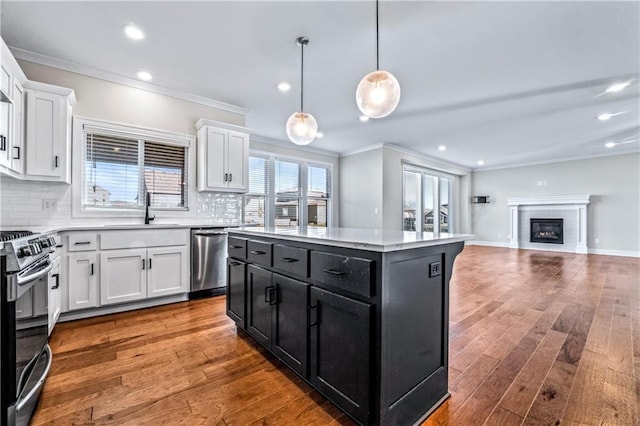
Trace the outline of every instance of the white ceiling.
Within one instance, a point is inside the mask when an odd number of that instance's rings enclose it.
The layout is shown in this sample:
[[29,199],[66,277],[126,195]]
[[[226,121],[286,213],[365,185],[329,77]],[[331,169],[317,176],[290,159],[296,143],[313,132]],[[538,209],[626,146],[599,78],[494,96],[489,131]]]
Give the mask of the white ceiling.
[[[247,125],[261,136],[286,141],[284,126],[288,116],[299,108],[299,50],[294,39],[302,34],[311,40],[305,51],[305,110],[313,114],[325,136],[309,146],[343,153],[382,143],[390,143],[476,169],[479,158],[485,161],[484,168],[639,151],[640,2],[468,2],[382,1],[380,5],[380,65],[399,79],[403,93],[398,109],[387,118],[359,123],[354,91],[360,79],[375,67],[375,1],[148,2],[14,2],[2,0],[1,34],[7,45],[132,79],[140,68],[152,72],[153,84],[248,108]],[[131,22],[140,25],[148,37],[135,43],[122,36],[122,25]],[[613,82],[634,79],[624,92],[598,96]],[[603,123],[594,119],[600,112],[630,111]],[[293,89],[284,95],[275,88],[279,81],[289,81]],[[636,138],[634,142],[607,149],[603,143]],[[436,150],[440,144],[448,146],[445,152]]]

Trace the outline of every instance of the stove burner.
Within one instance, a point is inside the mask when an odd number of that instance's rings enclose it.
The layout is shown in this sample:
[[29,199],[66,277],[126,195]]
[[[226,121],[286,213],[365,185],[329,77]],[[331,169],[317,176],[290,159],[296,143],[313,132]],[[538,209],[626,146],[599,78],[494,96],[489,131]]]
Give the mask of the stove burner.
[[29,231],[0,231],[0,242],[3,242],[13,240],[19,238],[25,237],[33,234],[33,232]]

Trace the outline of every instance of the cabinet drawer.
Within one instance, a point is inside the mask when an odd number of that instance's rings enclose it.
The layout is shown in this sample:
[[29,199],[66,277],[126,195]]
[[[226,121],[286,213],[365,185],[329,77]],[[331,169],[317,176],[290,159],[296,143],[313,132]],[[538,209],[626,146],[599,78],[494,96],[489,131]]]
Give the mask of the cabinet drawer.
[[272,245],[273,244],[259,241],[249,240],[247,244],[247,259],[251,262],[268,267],[272,267]]
[[228,237],[228,256],[241,259],[247,259],[247,240],[242,238],[232,237]]
[[91,251],[97,249],[97,234],[94,232],[75,232],[69,234],[68,239],[69,243],[68,244],[67,251],[71,252],[86,251]]
[[312,251],[311,254],[310,271],[312,280],[320,283],[339,288],[352,293],[368,297],[372,296],[373,261],[365,259],[344,256],[322,252]]
[[277,244],[273,246],[273,267],[289,273],[297,275],[301,277],[308,277],[308,250],[284,245]]

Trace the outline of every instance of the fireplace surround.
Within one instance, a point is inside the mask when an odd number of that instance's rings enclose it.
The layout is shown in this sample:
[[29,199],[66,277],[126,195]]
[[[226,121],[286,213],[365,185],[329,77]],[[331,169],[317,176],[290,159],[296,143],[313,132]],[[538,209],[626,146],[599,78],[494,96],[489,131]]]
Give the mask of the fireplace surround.
[[[588,205],[590,201],[591,195],[575,195],[571,196],[547,196],[507,198],[510,214],[510,234],[509,247],[581,253],[587,253]],[[563,218],[563,244],[546,244],[535,242],[530,242],[530,229],[529,218]]]

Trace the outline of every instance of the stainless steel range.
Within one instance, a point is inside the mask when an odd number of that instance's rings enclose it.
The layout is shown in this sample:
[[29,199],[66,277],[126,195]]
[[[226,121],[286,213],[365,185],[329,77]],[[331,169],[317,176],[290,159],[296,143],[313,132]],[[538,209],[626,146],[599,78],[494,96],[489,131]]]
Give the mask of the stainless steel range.
[[54,250],[56,242],[53,238],[24,231],[1,231],[0,236],[0,403],[0,425],[27,425],[37,404],[38,398],[51,365],[51,352],[48,344],[48,274],[52,267],[49,254]]

